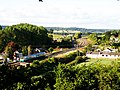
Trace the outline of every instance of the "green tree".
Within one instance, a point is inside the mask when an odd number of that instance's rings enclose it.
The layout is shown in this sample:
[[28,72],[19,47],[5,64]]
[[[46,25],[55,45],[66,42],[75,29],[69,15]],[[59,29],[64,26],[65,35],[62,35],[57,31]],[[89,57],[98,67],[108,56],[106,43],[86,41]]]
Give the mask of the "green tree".
[[82,33],[75,33],[74,37],[77,38],[75,39],[81,38]]
[[19,45],[14,42],[10,41],[12,42],[9,42],[5,48],[4,52],[6,52],[7,53],[9,58],[12,59],[13,59],[13,53],[17,50],[19,49]]
[[52,53],[53,50],[55,50],[51,47],[47,50]]
[[29,56],[32,52],[31,45],[29,45],[28,48],[28,54]]
[[92,44],[90,44],[85,47],[85,51],[92,51]]
[[62,40],[60,44],[60,46],[70,48],[68,47],[72,47],[72,41],[70,37],[64,37],[66,38],[62,38]]
[[103,39],[104,42],[109,41],[109,40],[111,36],[111,31],[107,31],[109,32],[105,32]]
[[28,55],[28,47],[27,46],[23,46],[22,49],[23,56],[24,55]]
[[0,24],[0,30],[2,30],[2,26]]
[[98,42],[98,37],[96,33],[93,33],[89,35],[89,39],[93,41],[93,44],[97,44]]
[[41,46],[50,44],[52,41],[51,39],[53,38],[49,38],[47,33],[47,29],[42,26],[39,27],[35,25],[24,23],[19,24],[10,26],[8,26],[2,30],[0,32],[1,37],[0,38],[0,46],[3,50],[7,44],[8,43],[11,41],[15,42],[16,43],[22,47],[23,46],[30,46],[28,45],[37,46]]
[[4,31],[7,37],[8,37],[8,41],[9,40],[16,42],[21,45],[23,46],[26,45],[42,45],[47,44],[47,42],[49,39],[47,33],[47,31],[44,27],[40,26],[42,27],[38,27],[38,26],[25,23],[20,23],[22,24],[13,25],[5,28]]
[[49,32],[50,33],[52,34],[54,30],[52,29],[50,29]]

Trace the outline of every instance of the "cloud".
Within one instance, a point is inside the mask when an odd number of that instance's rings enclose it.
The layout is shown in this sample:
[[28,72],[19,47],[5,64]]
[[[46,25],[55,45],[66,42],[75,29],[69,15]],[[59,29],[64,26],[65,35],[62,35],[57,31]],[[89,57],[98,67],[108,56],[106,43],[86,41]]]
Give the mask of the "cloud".
[[[21,5],[20,3],[19,7],[11,7],[8,9],[9,8],[0,9],[0,18],[1,24],[15,24],[23,22],[37,24],[37,25],[54,26],[67,26],[82,27],[87,28],[85,27],[98,28],[120,28],[120,11],[119,13],[120,8],[119,4],[115,2],[113,4],[113,0],[109,1],[108,0],[104,1],[94,0],[90,1],[86,0],[77,0],[73,2],[68,0],[64,2],[65,1],[60,1],[52,0],[55,2],[50,3],[50,1],[47,2],[47,0],[42,4],[40,3],[27,4]],[[31,0],[30,0],[31,2],[33,1]],[[88,3],[85,2],[87,1]]]

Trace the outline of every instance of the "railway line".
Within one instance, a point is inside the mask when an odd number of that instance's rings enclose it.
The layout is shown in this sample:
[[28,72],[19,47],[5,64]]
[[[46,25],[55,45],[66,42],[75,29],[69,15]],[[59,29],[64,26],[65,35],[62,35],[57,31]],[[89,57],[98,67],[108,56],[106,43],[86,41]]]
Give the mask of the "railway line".
[[[34,58],[31,58],[27,60],[24,60],[24,61],[19,61],[19,62],[12,62],[12,63],[8,63],[8,66],[10,66],[10,67],[19,67],[19,66],[24,66],[24,67],[27,67],[30,66],[30,63],[33,61],[37,59],[40,59],[40,57],[36,57],[34,56]],[[44,57],[44,59],[47,59],[49,57],[51,58],[51,57],[54,57],[58,55],[61,55],[70,52],[70,51],[73,51],[76,50],[76,48],[71,48],[72,49],[64,50],[64,51],[59,51],[60,52],[52,53],[52,54],[46,54],[46,56]],[[36,55],[34,54],[34,55]],[[38,54],[37,54],[38,55]],[[28,58],[28,57],[27,58]]]
[[[66,53],[79,49],[79,48],[83,47],[89,44],[87,39],[84,38],[79,39],[79,43],[73,48],[61,51],[55,53],[51,53],[52,54],[44,53],[45,52],[37,53],[37,54],[33,54],[29,56],[25,56],[25,58],[23,60],[20,60],[19,62],[12,62],[12,63],[8,63],[8,66],[12,66],[12,67],[25,66],[26,67],[29,66],[30,64],[34,60],[40,59],[41,57],[44,57],[45,60],[46,58],[50,57],[51,58],[51,57],[55,57],[59,55],[62,55]],[[45,56],[45,57],[44,56]]]
[[79,44],[78,45],[82,47],[87,46],[89,43],[87,39],[86,38],[82,38],[80,39],[79,40]]

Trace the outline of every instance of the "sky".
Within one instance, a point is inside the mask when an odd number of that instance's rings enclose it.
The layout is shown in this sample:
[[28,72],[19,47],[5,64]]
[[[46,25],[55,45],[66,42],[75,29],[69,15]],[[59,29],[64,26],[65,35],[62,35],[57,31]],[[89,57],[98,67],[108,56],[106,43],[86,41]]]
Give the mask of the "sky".
[[48,27],[76,27],[94,29],[120,29],[120,1],[114,0],[43,0],[43,2],[39,2],[39,0],[0,0],[0,25],[10,25],[22,23],[28,23],[41,26]]

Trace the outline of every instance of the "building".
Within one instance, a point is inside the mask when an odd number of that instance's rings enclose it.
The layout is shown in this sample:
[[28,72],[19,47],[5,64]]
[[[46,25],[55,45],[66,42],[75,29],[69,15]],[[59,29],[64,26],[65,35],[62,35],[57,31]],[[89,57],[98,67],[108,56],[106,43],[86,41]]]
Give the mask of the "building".
[[110,52],[87,52],[86,55],[87,57],[92,58],[111,58],[115,59],[120,58],[120,53]]
[[112,49],[108,48],[102,51],[104,52],[108,52],[108,53],[112,52],[116,53],[114,52],[118,52],[118,49]]

